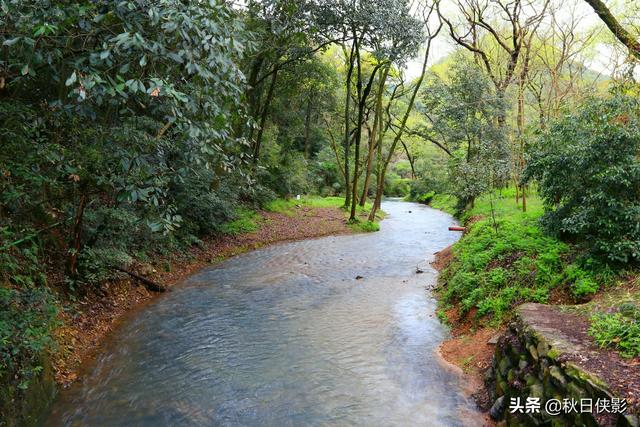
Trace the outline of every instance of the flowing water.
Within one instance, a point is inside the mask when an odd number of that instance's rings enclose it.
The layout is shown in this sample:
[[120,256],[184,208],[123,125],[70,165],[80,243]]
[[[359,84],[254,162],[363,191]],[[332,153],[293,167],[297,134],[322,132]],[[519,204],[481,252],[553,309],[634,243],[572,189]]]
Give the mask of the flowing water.
[[[248,426],[393,426],[451,426],[473,424],[477,417],[470,400],[463,395],[457,375],[444,367],[434,353],[447,334],[435,315],[435,302],[427,288],[435,282],[436,274],[428,263],[433,253],[456,241],[457,235],[446,229],[453,222],[449,215],[418,204],[390,201],[382,205],[388,216],[377,233],[331,237],[277,245],[241,255],[199,272],[184,283],[126,321],[111,338],[83,380],[60,394],[45,425],[134,426],[184,425],[189,426],[237,425]],[[416,275],[416,265],[425,271]]]

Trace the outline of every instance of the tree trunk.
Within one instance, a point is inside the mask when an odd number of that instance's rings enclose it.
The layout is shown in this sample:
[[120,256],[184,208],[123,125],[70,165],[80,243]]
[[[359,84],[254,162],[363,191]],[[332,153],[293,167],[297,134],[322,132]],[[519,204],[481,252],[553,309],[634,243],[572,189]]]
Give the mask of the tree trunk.
[[307,103],[307,106],[305,114],[305,119],[304,140],[305,158],[308,160],[310,157],[310,127],[312,111],[313,111],[312,96],[309,96]]
[[71,246],[69,256],[67,270],[68,268],[68,273],[71,277],[75,277],[77,274],[77,262],[79,253],[81,249],[82,226],[82,222],[86,204],[86,195],[82,193],[72,225],[71,236]]
[[585,0],[594,10],[605,24],[618,40],[628,47],[632,55],[633,55],[638,59],[640,59],[640,41],[636,40],[625,28],[623,28],[604,3],[600,0]]
[[400,141],[404,149],[410,163],[411,171],[411,178],[414,179],[416,178],[415,166],[414,165],[415,158],[412,157],[407,146],[403,140],[401,139]]
[[277,78],[278,71],[277,67],[272,75],[271,80],[269,87],[265,104],[262,109],[261,116],[260,125],[254,146],[253,159],[254,167],[258,162],[260,153],[261,143],[265,126],[266,126],[266,120],[268,116],[268,111],[272,100]]
[[356,216],[358,172],[359,164],[359,155],[362,131],[361,130],[363,118],[363,109],[362,78],[361,61],[357,36],[354,30],[354,37],[357,72],[356,89],[358,104],[357,122],[355,132],[354,171],[351,210],[349,220],[354,221]]
[[387,158],[383,164],[379,166],[378,185],[376,191],[376,197],[374,205],[371,210],[369,217],[369,221],[374,221],[377,210],[380,208],[381,202],[383,195],[385,174],[398,142],[403,135],[408,118],[413,108],[414,103],[424,78],[427,66],[430,50],[432,37],[428,42],[423,62],[420,76],[417,81],[396,135],[391,145]]
[[367,166],[365,178],[362,195],[360,201],[360,206],[364,208],[369,191],[371,174],[373,167],[373,160],[376,148],[382,144],[382,129],[383,117],[382,98],[390,66],[391,65],[387,65],[382,74],[378,86],[378,91],[376,95],[376,106],[373,129],[370,138],[369,149],[367,159]]
[[344,146],[344,164],[345,186],[345,200],[344,207],[347,208],[350,206],[351,197],[350,190],[350,177],[349,162],[350,140],[350,127],[349,120],[350,122],[351,78],[353,70],[354,51],[354,47],[356,43],[355,37],[349,55],[349,61],[346,79],[346,93],[344,119],[345,123],[344,140],[343,142]]

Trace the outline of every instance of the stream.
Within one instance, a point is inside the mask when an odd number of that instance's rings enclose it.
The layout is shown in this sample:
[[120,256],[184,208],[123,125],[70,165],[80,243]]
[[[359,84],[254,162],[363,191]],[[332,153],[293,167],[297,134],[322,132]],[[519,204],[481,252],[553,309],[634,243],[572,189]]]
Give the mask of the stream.
[[[448,246],[460,236],[446,228],[454,222],[449,215],[422,205],[398,201],[385,201],[381,207],[388,214],[379,232],[330,237],[276,245],[237,256],[201,271],[142,310],[132,313],[106,342],[96,360],[87,368],[83,380],[60,392],[44,425],[113,426],[438,426],[482,425],[471,399],[464,395],[458,375],[443,365],[434,352],[448,334],[435,315],[436,303],[428,289],[435,283],[437,274],[429,265],[433,253]],[[417,275],[416,265],[425,272]]]

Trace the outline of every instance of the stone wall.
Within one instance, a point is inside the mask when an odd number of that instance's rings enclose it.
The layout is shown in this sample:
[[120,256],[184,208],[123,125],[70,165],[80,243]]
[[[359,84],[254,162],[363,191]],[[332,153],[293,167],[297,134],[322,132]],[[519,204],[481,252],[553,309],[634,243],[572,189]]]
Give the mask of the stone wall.
[[[605,382],[593,374],[580,367],[568,358],[568,354],[581,354],[584,350],[580,345],[549,327],[544,314],[539,312],[540,304],[524,304],[518,308],[515,318],[504,335],[498,340],[493,365],[487,375],[487,384],[493,405],[490,411],[492,418],[500,420],[499,425],[518,426],[540,425],[561,426],[639,426],[638,417],[628,412],[624,414],[614,414],[611,409],[600,414],[596,411],[581,413],[578,405],[577,412],[571,411],[552,416],[544,410],[546,402],[553,398],[562,403],[566,398],[580,403],[582,398],[587,402],[592,401],[594,408],[598,399],[613,402],[615,397]],[[524,404],[528,397],[540,398],[541,408],[533,413],[512,413],[511,399]]]

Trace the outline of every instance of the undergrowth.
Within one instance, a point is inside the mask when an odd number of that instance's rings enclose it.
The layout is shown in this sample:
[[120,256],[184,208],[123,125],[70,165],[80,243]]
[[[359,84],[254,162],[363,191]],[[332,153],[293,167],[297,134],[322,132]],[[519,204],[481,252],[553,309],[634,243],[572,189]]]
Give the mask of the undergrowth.
[[613,313],[598,313],[591,317],[591,326],[588,332],[594,339],[598,345],[604,348],[611,348],[616,349],[624,358],[632,358],[640,355],[640,309],[637,305],[630,303],[620,304],[617,312]]
[[[543,233],[539,225],[539,219],[543,213],[542,203],[536,195],[528,195],[526,213],[516,204],[513,190],[507,189],[483,197],[477,200],[474,207],[463,214],[461,219],[467,224],[468,232],[453,248],[454,258],[449,267],[442,273],[441,280],[447,285],[440,289],[445,304],[458,304],[462,315],[475,309],[475,316],[497,323],[508,319],[512,308],[520,303],[529,302],[548,303],[554,290],[558,290],[559,298],[579,302],[588,299],[613,278],[612,270],[590,258],[584,256],[575,248],[555,238]],[[445,199],[444,203],[454,204]]]

